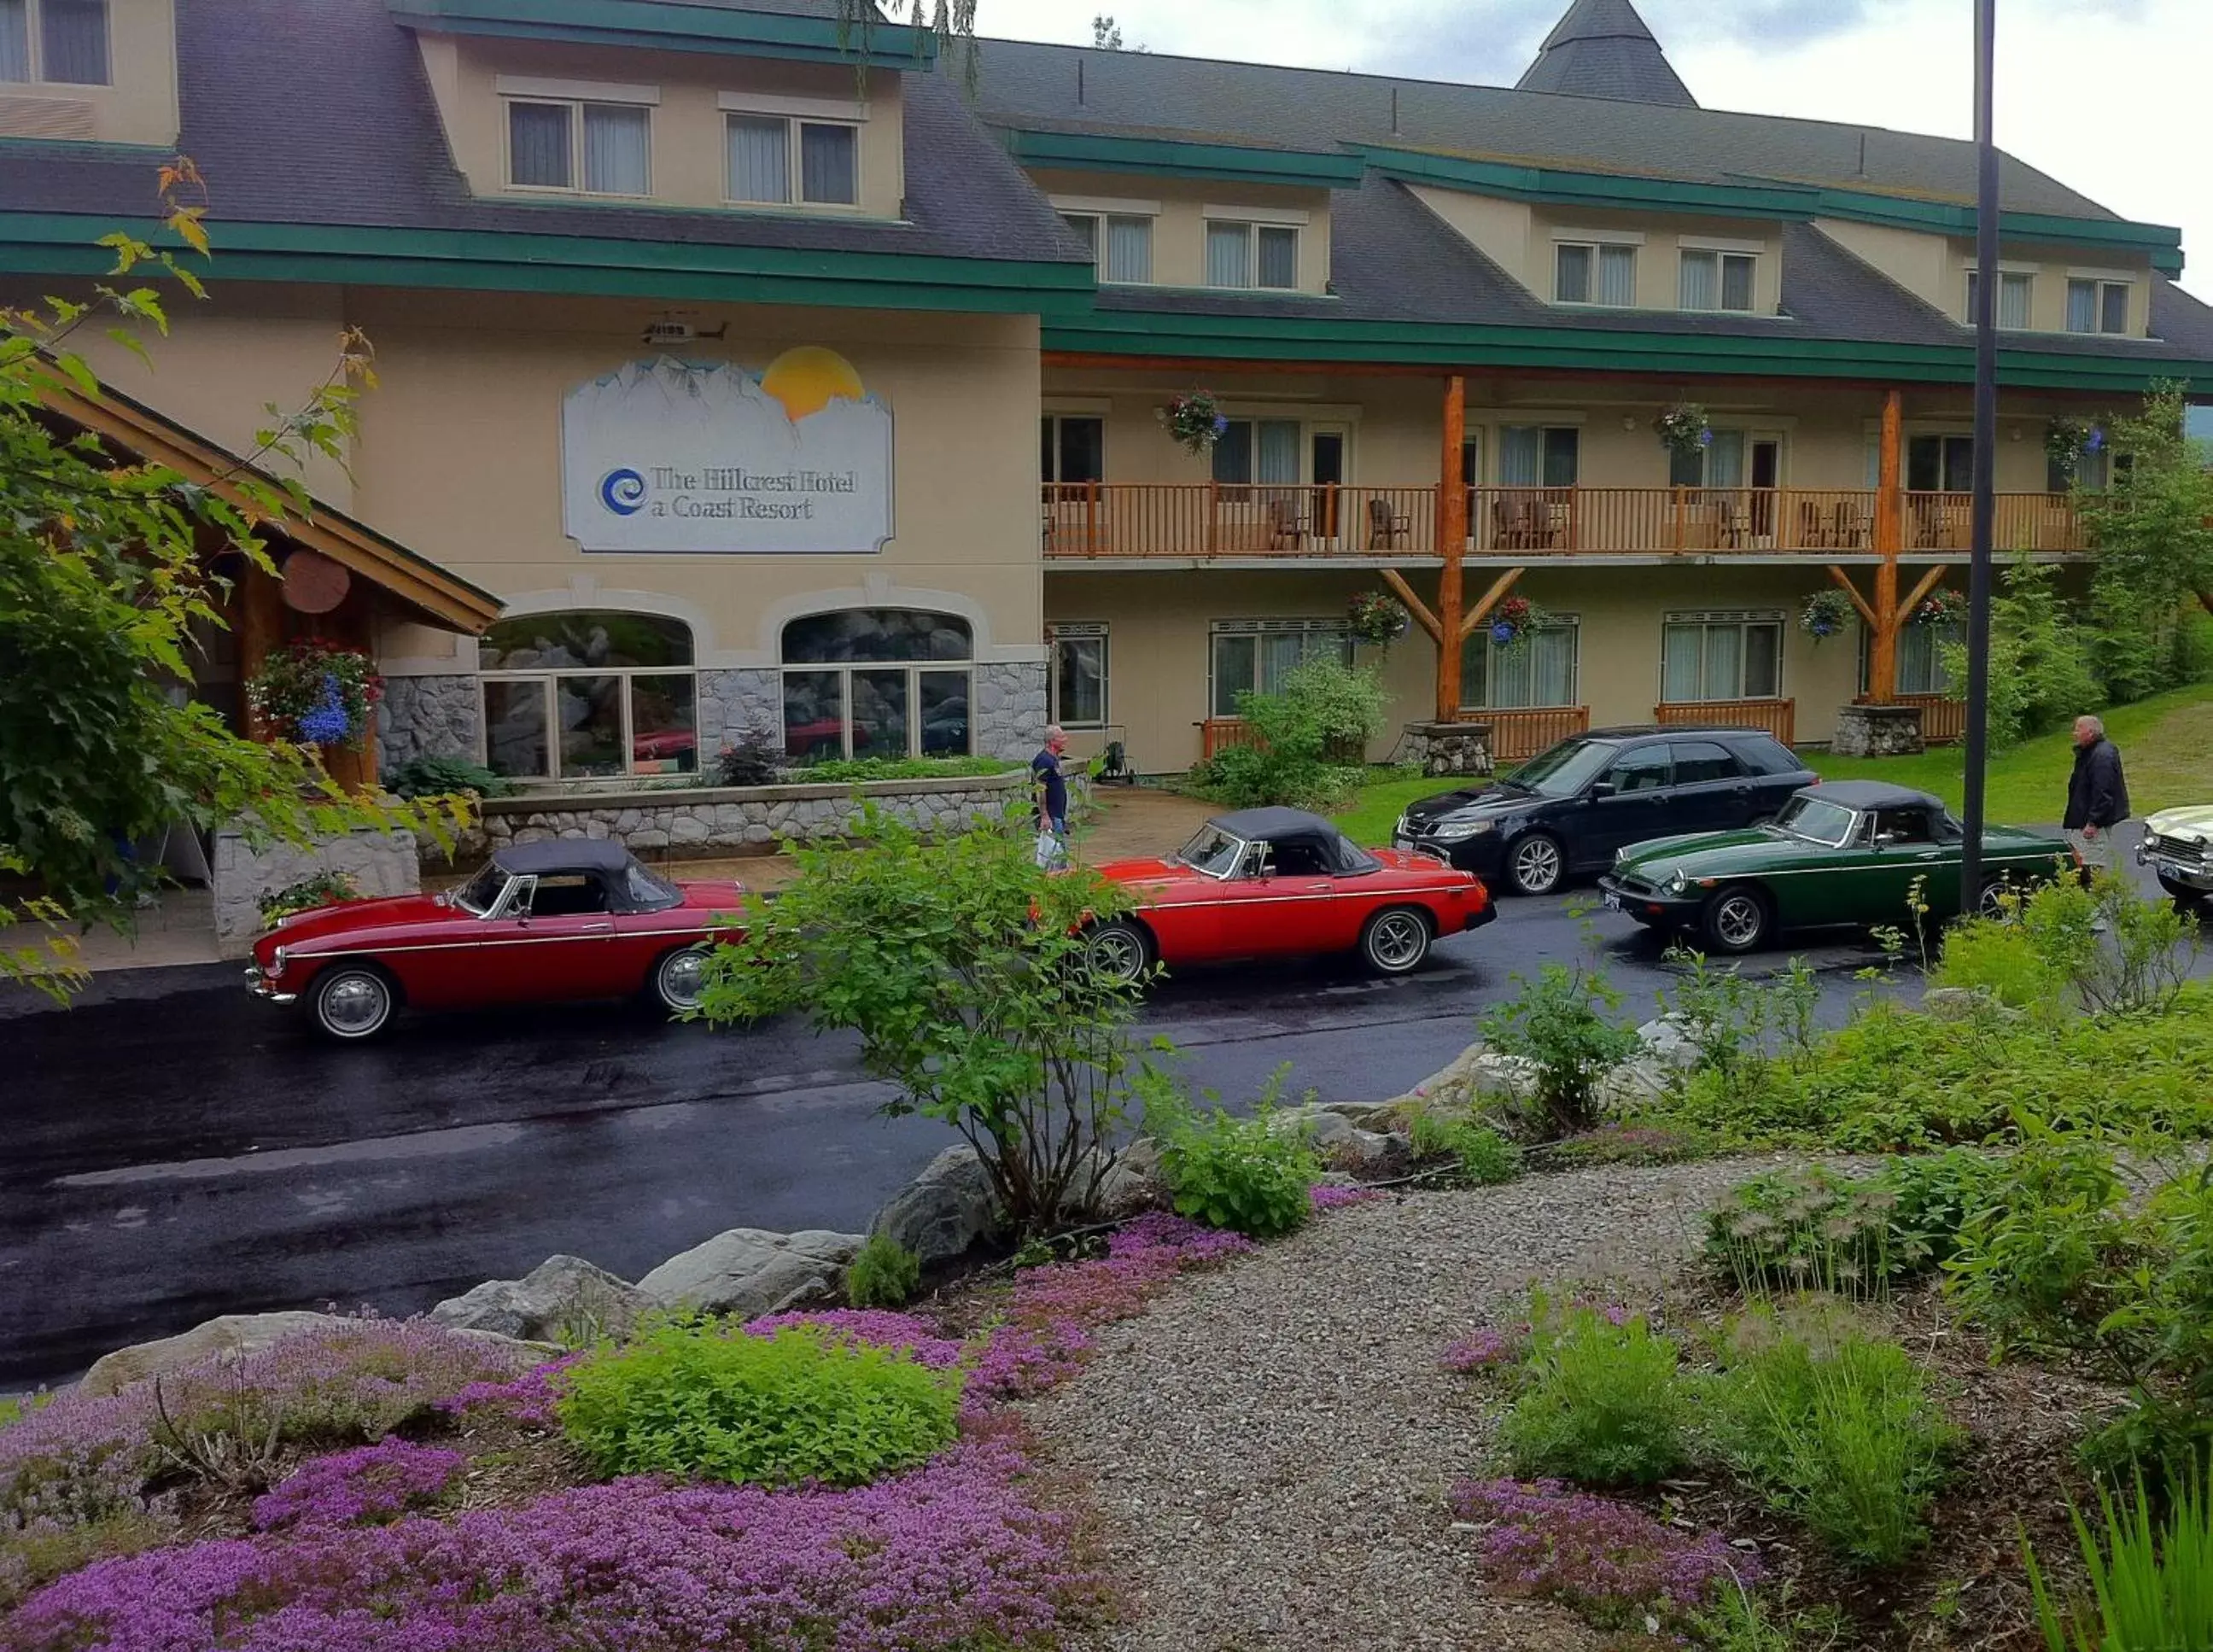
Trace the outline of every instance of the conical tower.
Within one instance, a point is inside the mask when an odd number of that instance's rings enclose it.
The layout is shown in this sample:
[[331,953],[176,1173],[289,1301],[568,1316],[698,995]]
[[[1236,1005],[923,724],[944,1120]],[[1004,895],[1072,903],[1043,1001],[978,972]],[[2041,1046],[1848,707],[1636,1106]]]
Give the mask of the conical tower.
[[1666,59],[1661,46],[1629,0],[1576,0],[1545,39],[1537,57],[1516,84],[1517,89],[1601,98],[1640,103],[1696,107],[1696,101]]

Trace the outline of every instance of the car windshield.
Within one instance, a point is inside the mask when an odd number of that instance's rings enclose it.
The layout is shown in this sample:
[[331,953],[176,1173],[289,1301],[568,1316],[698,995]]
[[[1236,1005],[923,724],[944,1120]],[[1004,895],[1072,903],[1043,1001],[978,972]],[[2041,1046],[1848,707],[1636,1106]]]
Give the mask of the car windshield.
[[1613,743],[1570,741],[1557,745],[1507,775],[1504,784],[1547,798],[1562,798],[1579,794],[1613,757],[1618,748]]
[[497,904],[508,882],[508,875],[494,864],[488,863],[465,884],[452,891],[451,900],[456,907],[476,917],[485,917]]
[[1777,827],[1795,836],[1828,847],[1840,847],[1848,840],[1857,818],[1854,811],[1843,805],[1802,793],[1788,800],[1775,821]]
[[1215,877],[1228,877],[1236,870],[1246,848],[1245,841],[1210,823],[1195,835],[1172,860]]

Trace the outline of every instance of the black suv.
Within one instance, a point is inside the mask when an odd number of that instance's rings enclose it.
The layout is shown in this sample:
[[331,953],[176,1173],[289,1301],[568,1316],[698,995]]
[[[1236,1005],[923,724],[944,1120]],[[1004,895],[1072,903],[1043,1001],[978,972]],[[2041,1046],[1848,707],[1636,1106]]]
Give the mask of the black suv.
[[1600,729],[1561,742],[1491,783],[1426,798],[1410,806],[1395,826],[1393,844],[1439,855],[1454,865],[1528,895],[1552,892],[1572,874],[1604,869],[1624,845],[1672,835],[1738,829],[1771,818],[1794,791],[1819,780],[1792,751],[1765,733],[1741,728],[1637,727]]

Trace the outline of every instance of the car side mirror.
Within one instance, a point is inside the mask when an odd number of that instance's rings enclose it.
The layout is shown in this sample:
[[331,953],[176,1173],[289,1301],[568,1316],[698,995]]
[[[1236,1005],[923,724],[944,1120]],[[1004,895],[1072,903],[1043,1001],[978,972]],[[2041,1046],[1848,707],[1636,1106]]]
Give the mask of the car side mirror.
[[1874,845],[1880,850],[1889,847],[1899,841],[1899,834],[1893,832],[1879,832],[1874,836]]
[[1618,788],[1617,783],[1610,780],[1602,779],[1593,783],[1589,795],[1594,799],[1608,797],[1617,795]]

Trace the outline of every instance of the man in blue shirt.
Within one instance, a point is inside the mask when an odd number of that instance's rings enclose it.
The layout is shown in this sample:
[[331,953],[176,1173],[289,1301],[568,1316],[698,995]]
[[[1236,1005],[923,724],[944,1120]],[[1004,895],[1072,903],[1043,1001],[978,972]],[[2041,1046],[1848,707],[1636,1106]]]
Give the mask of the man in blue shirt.
[[1058,724],[1046,728],[1044,746],[1029,764],[1036,800],[1039,832],[1036,863],[1042,868],[1066,863],[1068,789],[1062,762],[1068,746],[1067,734]]

